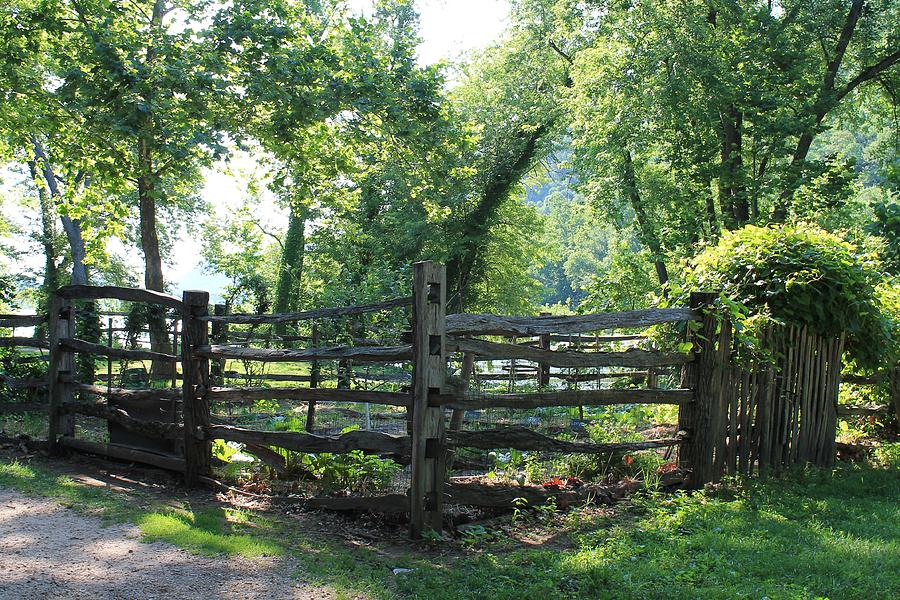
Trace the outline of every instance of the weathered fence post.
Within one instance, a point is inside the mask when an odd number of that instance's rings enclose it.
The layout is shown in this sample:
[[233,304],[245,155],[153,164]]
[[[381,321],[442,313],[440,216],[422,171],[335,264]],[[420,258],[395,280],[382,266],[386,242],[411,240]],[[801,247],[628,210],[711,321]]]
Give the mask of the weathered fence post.
[[412,453],[410,503],[410,537],[418,540],[426,528],[441,532],[442,526],[443,490],[446,467],[446,451],[445,428],[443,409],[428,406],[429,393],[445,392],[446,376],[446,341],[445,337],[446,271],[444,266],[427,261],[413,264],[413,332],[412,349],[413,359],[412,414]]
[[[225,359],[214,359],[210,364],[210,373],[211,381],[214,385],[223,386],[226,361]],[[214,321],[211,326],[211,339],[214,344],[224,344],[227,342],[228,330],[228,324],[218,321]],[[227,306],[224,304],[215,304],[213,314],[216,316],[223,316],[227,315]]]
[[[549,386],[550,380],[550,369],[549,365],[543,362],[538,362],[538,386],[543,389]],[[539,345],[540,349],[549,351],[551,347],[551,338],[550,333],[539,335]],[[550,316],[551,313],[547,312],[541,312],[538,316]]]
[[[690,471],[687,481],[687,488],[697,489],[714,479],[714,452],[720,432],[716,431],[718,425],[718,405],[720,394],[717,385],[719,378],[716,373],[718,361],[716,343],[717,318],[710,312],[703,312],[699,331],[689,335],[694,344],[695,361],[685,364],[682,374],[682,387],[688,387],[694,390],[694,402],[680,405],[679,412],[679,430],[686,432],[686,438],[681,444],[679,454],[679,466]],[[717,294],[696,292],[690,295],[690,308],[703,311],[713,304]]]
[[74,436],[74,415],[63,410],[64,405],[73,400],[73,391],[71,380],[74,373],[74,354],[60,347],[60,339],[75,337],[75,320],[72,302],[54,295],[50,301],[48,330],[50,335],[50,361],[48,373],[49,418],[48,447],[51,454],[58,453],[57,439],[59,435]]
[[[314,428],[316,408],[316,400],[309,400],[305,428],[307,432],[312,433]],[[319,361],[312,361],[310,368],[310,377],[309,386],[312,390],[318,387],[321,371]],[[311,327],[311,347],[316,348],[319,344],[319,333],[317,324],[313,323]]]
[[206,438],[202,428],[210,425],[210,411],[207,396],[209,385],[210,368],[208,359],[194,356],[195,350],[199,347],[208,345],[209,341],[207,323],[198,318],[208,315],[209,293],[204,291],[184,291],[183,296],[182,321],[182,386],[184,428],[185,480],[188,486],[196,486],[200,475],[207,475],[210,469],[211,455],[211,444]]

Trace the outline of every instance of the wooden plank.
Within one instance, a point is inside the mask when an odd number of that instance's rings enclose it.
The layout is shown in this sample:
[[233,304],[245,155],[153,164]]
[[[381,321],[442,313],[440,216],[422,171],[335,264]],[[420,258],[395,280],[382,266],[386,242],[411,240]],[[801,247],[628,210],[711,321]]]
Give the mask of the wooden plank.
[[182,425],[157,421],[137,419],[132,417],[127,411],[101,403],[68,402],[63,404],[62,411],[69,413],[80,414],[106,420],[117,424],[129,431],[143,435],[165,439],[180,439],[184,434],[184,429]]
[[65,350],[102,356],[119,359],[138,360],[158,360],[175,361],[180,359],[172,354],[161,353],[140,349],[111,348],[105,345],[93,343],[73,337],[68,337],[59,340],[61,347]]
[[48,319],[43,315],[27,315],[5,314],[0,314],[0,327],[6,328],[27,327],[37,326],[46,321]]
[[588,453],[592,454],[625,451],[634,451],[673,446],[682,443],[680,438],[605,444],[599,444],[587,442],[575,442],[557,439],[538,433],[528,428],[517,426],[509,426],[492,429],[448,432],[448,441],[451,446],[485,449],[512,448],[520,450],[547,451],[565,453]]
[[453,314],[447,316],[447,334],[492,335],[509,337],[516,336],[536,336],[544,334],[576,334],[616,328],[634,328],[647,327],[658,324],[699,319],[701,315],[694,310],[686,308],[651,308],[624,312],[565,316],[524,317],[504,316],[484,314]]
[[291,322],[314,319],[329,318],[380,311],[403,306],[410,306],[412,302],[412,297],[402,297],[382,302],[369,304],[343,307],[316,309],[307,311],[291,313],[279,313],[266,315],[260,314],[240,314],[216,316],[206,316],[203,320],[210,322],[219,322],[237,324],[270,324]]
[[185,468],[185,461],[178,457],[156,454],[114,444],[96,443],[67,436],[63,436],[58,441],[58,445],[78,451],[125,461],[141,463],[177,472],[183,472]]
[[408,393],[386,392],[340,389],[304,388],[272,388],[259,387],[255,388],[211,388],[206,395],[210,401],[229,402],[246,402],[270,399],[289,399],[309,401],[338,402],[355,402],[407,407],[410,405],[410,398]]
[[138,288],[128,288],[113,286],[98,286],[70,285],[59,288],[56,293],[57,297],[75,300],[89,299],[93,300],[104,299],[112,299],[131,302],[141,302],[161,305],[178,311],[182,310],[182,301],[177,297],[154,291]]
[[187,290],[183,292],[182,329],[182,360],[183,370],[182,390],[184,433],[185,481],[188,487],[198,485],[200,476],[208,475],[211,468],[211,440],[198,439],[197,432],[210,425],[210,415],[209,402],[206,393],[210,386],[210,371],[209,360],[197,354],[196,349],[209,343],[207,322],[202,320],[208,313],[209,296],[208,292]]
[[14,336],[12,337],[0,337],[0,347],[26,347],[44,349],[49,349],[49,342],[47,339],[43,339],[31,337],[20,337]]
[[0,403],[0,414],[9,414],[29,412],[49,412],[49,402],[18,402],[16,403]]
[[239,348],[217,345],[204,345],[196,349],[195,355],[200,357],[273,362],[298,362],[320,360],[337,360],[347,358],[361,361],[378,362],[400,362],[410,360],[412,356],[411,346],[407,345],[400,346],[370,347],[349,347],[345,346],[302,349],[273,349]]
[[224,425],[211,425],[204,428],[208,439],[215,439],[277,447],[299,452],[318,453],[322,452],[337,453],[345,453],[357,450],[372,454],[410,455],[411,443],[409,436],[393,435],[375,431],[355,430],[336,436],[323,436],[300,432],[260,431]]
[[77,391],[85,392],[115,399],[139,401],[145,400],[168,399],[180,399],[182,395],[181,390],[176,388],[142,388],[138,389],[118,388],[110,388],[106,386],[100,386],[88,384],[74,384],[73,389]]
[[474,375],[474,378],[480,381],[487,381],[534,380],[535,376],[530,373],[517,373],[513,374],[509,373],[483,373]]
[[588,335],[584,336],[578,335],[549,335],[549,340],[553,342],[572,343],[578,343],[587,342],[590,344],[599,344],[613,343],[642,340],[648,337],[642,334],[622,334],[620,335]]
[[250,379],[260,381],[272,381],[295,382],[310,382],[312,378],[308,375],[271,374],[265,374],[249,375],[233,371],[225,371],[223,375],[224,379]]
[[668,353],[635,349],[619,352],[605,352],[587,353],[571,351],[552,351],[512,344],[492,342],[476,339],[455,338],[449,341],[448,345],[451,351],[469,352],[488,360],[515,359],[523,359],[545,364],[555,367],[606,367],[610,366],[633,367],[649,367],[682,365],[693,360],[693,355],[688,353]]
[[443,395],[433,394],[430,399],[430,406],[445,406],[456,409],[472,410],[495,407],[526,409],[555,406],[592,406],[634,404],[663,404],[680,405],[694,401],[694,392],[690,389],[600,389],[598,390],[571,390],[552,392],[516,393],[506,394],[490,394],[471,396],[452,394]]
[[639,371],[614,372],[604,373],[567,374],[557,373],[550,373],[548,377],[558,379],[569,382],[581,382],[596,381],[604,379],[630,378],[638,380],[645,380],[648,376],[650,371],[644,370]]

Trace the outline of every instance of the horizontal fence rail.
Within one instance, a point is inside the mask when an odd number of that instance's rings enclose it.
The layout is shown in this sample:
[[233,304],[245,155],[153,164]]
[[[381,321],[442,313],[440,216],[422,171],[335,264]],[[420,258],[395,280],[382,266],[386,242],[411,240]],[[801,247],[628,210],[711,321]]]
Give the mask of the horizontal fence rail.
[[47,321],[46,315],[26,315],[4,314],[0,314],[0,327],[8,328],[27,327],[37,326],[42,324]]
[[237,324],[269,324],[284,323],[315,319],[339,317],[379,311],[399,307],[412,305],[412,297],[404,297],[378,303],[344,307],[318,309],[293,313],[278,313],[269,315],[253,314],[218,315],[204,316],[201,320],[211,322]]
[[164,455],[137,449],[120,444],[93,442],[68,436],[62,436],[55,442],[60,446],[81,452],[120,460],[140,463],[157,467],[171,471],[184,472],[186,468],[186,463],[184,459],[179,457]]
[[182,438],[184,434],[184,427],[179,424],[133,418],[127,411],[101,403],[92,404],[81,402],[64,402],[61,409],[65,413],[80,414],[106,420],[115,423],[132,432],[148,436],[174,440]]
[[139,401],[160,399],[181,400],[182,394],[181,389],[167,388],[149,388],[135,389],[101,386],[90,384],[73,383],[73,390],[107,397],[113,399]]
[[96,286],[70,285],[59,288],[56,293],[58,297],[71,300],[92,300],[111,299],[123,301],[161,305],[181,312],[183,306],[182,300],[174,296],[150,290],[137,288],[128,288],[112,286]]
[[140,349],[132,349],[118,348],[96,343],[89,342],[76,338],[62,338],[58,340],[61,349],[74,352],[90,354],[112,358],[134,360],[138,361],[143,360],[157,360],[169,362],[176,362],[182,359],[175,355]]
[[470,352],[482,359],[490,360],[513,359],[521,359],[544,363],[554,367],[606,367],[610,366],[633,367],[648,367],[682,365],[693,360],[693,355],[686,353],[667,353],[636,349],[631,349],[621,352],[599,352],[589,353],[569,351],[554,351],[513,344],[492,342],[476,339],[456,338],[448,341],[448,348],[452,351]]
[[278,447],[298,452],[319,453],[346,453],[356,450],[374,454],[392,454],[408,456],[411,450],[410,438],[406,436],[398,436],[380,432],[358,430],[349,432],[336,436],[323,436],[297,432],[261,431],[223,425],[211,425],[203,428],[208,439],[220,439],[236,442]]
[[571,390],[548,392],[489,394],[468,396],[461,394],[432,395],[429,400],[431,405],[463,410],[470,410],[495,407],[522,409],[531,409],[543,407],[620,405],[627,404],[658,404],[679,405],[694,402],[694,392],[689,389],[600,389],[596,390]]
[[517,336],[535,336],[545,334],[575,334],[608,329],[627,328],[641,328],[659,324],[699,319],[700,315],[697,311],[685,308],[653,308],[631,311],[585,315],[563,316],[512,317],[483,314],[452,314],[447,316],[447,335],[493,335],[510,337]]
[[274,362],[297,362],[327,360],[354,359],[358,361],[375,362],[400,362],[409,360],[412,355],[412,350],[410,345],[369,347],[355,346],[342,346],[300,349],[279,349],[241,348],[219,345],[207,345],[198,347],[194,352],[195,356],[214,359],[229,359]]
[[276,399],[287,399],[322,402],[353,402],[405,407],[410,406],[410,397],[408,393],[338,389],[308,388],[214,388],[209,389],[206,395],[210,401],[229,402],[251,402],[259,400]]
[[49,340],[30,337],[0,337],[0,347],[24,347],[42,349],[49,349]]

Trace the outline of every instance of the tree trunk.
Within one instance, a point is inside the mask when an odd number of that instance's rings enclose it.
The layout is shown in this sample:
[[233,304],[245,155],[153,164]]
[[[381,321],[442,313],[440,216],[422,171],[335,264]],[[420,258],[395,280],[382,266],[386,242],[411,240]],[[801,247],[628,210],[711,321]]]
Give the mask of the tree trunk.
[[709,238],[714,240],[719,237],[720,229],[718,219],[716,213],[715,203],[711,188],[711,181],[706,178],[704,188],[706,218],[709,229]]
[[[85,246],[80,226],[80,220],[69,217],[64,211],[60,211],[60,219],[70,247],[72,263],[71,283],[77,285],[88,285],[87,269],[84,262],[86,254]],[[57,206],[61,206],[64,202],[57,178],[46,154],[36,135],[32,134],[32,142],[35,158],[35,162],[39,165],[51,197]]]
[[639,191],[631,153],[627,149],[623,151],[623,178],[624,190],[635,213],[641,239],[651,252],[658,279],[661,286],[665,286],[669,279],[668,273],[663,258],[660,241],[651,223]]
[[529,132],[519,132],[521,146],[500,164],[494,165],[491,178],[486,184],[474,210],[467,214],[457,230],[451,232],[450,237],[456,242],[456,247],[452,248],[447,262],[448,312],[460,312],[465,308],[468,300],[467,293],[473,281],[475,269],[486,239],[494,222],[497,212],[503,201],[507,199],[512,188],[532,164],[537,150],[537,144],[550,125],[544,124]]
[[743,114],[731,105],[727,114],[721,115],[722,135],[722,143],[719,182],[719,193],[723,222],[727,229],[733,230],[748,223],[750,214],[745,182],[744,181],[742,148]]
[[[139,138],[138,143],[139,174],[137,183],[138,193],[141,243],[145,269],[144,284],[146,289],[164,292],[164,280],[157,228],[156,215],[156,177],[153,170],[153,154],[150,145],[144,138]],[[170,334],[167,328],[164,309],[157,306],[149,306],[147,314],[151,351],[170,354],[172,350]],[[173,364],[169,361],[152,361],[151,374],[156,377],[172,377]]]
[[[280,265],[273,306],[273,313],[294,312],[299,310],[301,283],[305,251],[305,225],[307,218],[306,210],[302,208],[296,208],[292,206],[290,210],[286,235]],[[275,333],[280,336],[286,334],[286,323],[277,323],[275,327]]]
[[[57,263],[58,250],[56,246],[56,233],[54,225],[54,209],[52,201],[40,179],[41,176],[35,161],[28,161],[29,170],[38,192],[39,208],[41,219],[41,233],[40,240],[44,255],[44,269],[40,303],[38,307],[38,313],[46,313],[50,304],[49,299],[59,286],[59,267]],[[42,339],[46,337],[46,327],[43,323],[35,329],[35,336]]]

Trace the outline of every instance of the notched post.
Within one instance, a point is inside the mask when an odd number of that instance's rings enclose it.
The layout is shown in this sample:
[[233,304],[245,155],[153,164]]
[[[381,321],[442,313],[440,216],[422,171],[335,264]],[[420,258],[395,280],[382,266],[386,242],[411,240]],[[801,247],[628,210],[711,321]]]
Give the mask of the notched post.
[[446,392],[446,358],[445,313],[446,309],[445,284],[446,278],[445,267],[431,262],[421,262],[413,265],[413,379],[411,408],[412,414],[412,473],[410,493],[410,537],[418,540],[426,528],[439,532],[442,528],[443,491],[447,459],[445,432],[444,409],[428,406],[429,394]]

